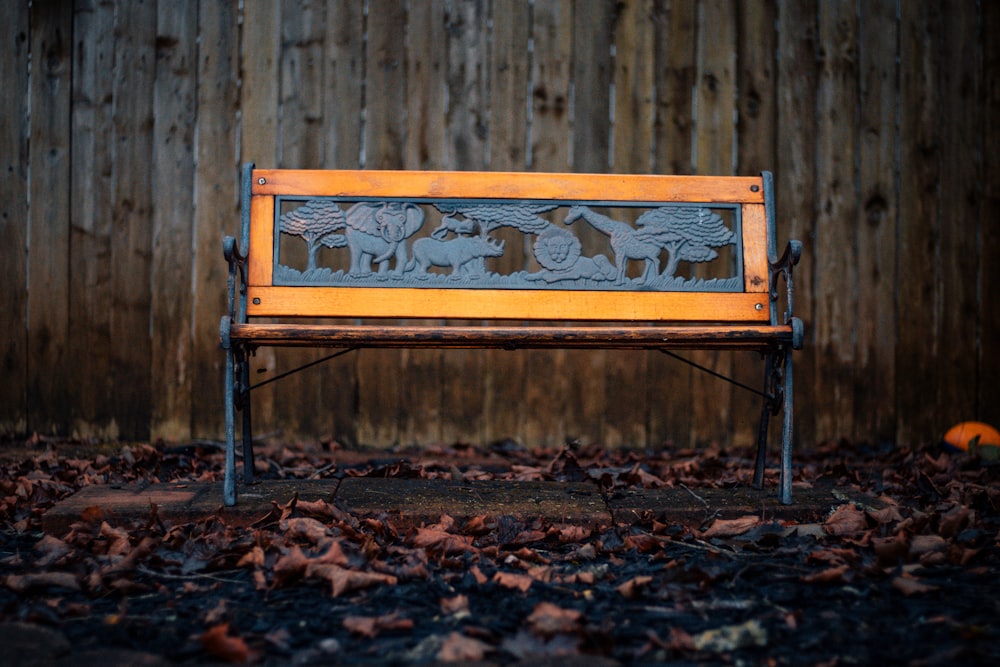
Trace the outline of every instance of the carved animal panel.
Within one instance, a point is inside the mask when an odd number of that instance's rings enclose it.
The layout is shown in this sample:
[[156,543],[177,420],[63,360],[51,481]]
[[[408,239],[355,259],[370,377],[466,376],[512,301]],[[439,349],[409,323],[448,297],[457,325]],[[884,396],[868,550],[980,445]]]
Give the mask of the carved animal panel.
[[[275,284],[443,287],[510,289],[558,289],[575,290],[742,291],[739,208],[731,205],[610,205],[598,202],[519,202],[513,203],[454,200],[436,201],[351,201],[329,198],[278,200],[275,227],[278,237],[273,275]],[[512,250],[525,258],[500,264],[490,261]],[[499,272],[496,267],[521,264],[522,270]],[[504,229],[505,240],[496,240],[492,234]],[[579,221],[594,230],[582,234]],[[525,242],[513,242],[519,233]]]

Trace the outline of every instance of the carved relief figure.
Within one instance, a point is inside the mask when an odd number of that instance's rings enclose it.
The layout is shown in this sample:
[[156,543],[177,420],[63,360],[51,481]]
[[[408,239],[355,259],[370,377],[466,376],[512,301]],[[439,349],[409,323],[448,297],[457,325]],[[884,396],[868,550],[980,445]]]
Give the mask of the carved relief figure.
[[472,261],[481,258],[503,256],[505,242],[496,242],[489,238],[460,236],[446,241],[428,237],[416,240],[413,244],[413,258],[405,269],[408,271],[416,267],[420,274],[426,275],[429,266],[452,267],[451,277],[458,278],[463,268],[475,267],[476,271],[466,271],[472,275],[482,275],[482,269]]
[[535,258],[544,269],[539,272],[525,276],[530,280],[542,280],[548,283],[569,280],[586,279],[598,281],[613,280],[616,274],[615,270],[605,255],[601,254],[591,257],[581,257],[581,244],[578,238],[566,230],[551,226],[539,234],[533,246]]
[[642,238],[636,229],[627,224],[597,213],[585,206],[575,205],[570,208],[564,222],[568,225],[582,218],[596,229],[609,237],[611,247],[615,255],[616,283],[621,285],[625,280],[625,275],[628,259],[645,260],[645,270],[639,282],[644,283],[657,277],[659,270],[661,246],[656,243]]
[[673,277],[680,261],[697,262],[707,262],[718,258],[718,253],[713,249],[735,243],[735,233],[726,226],[721,216],[706,207],[662,207],[647,211],[638,218],[636,224],[643,229],[637,232],[640,238],[653,242],[668,252],[667,263],[662,275],[666,277]]
[[395,260],[392,275],[401,276],[407,263],[407,239],[419,230],[424,223],[424,211],[415,204],[395,202],[361,202],[349,208],[346,214],[346,228],[345,237],[350,253],[350,274],[355,277],[371,274],[371,262],[377,263],[379,276],[388,274],[390,258]]

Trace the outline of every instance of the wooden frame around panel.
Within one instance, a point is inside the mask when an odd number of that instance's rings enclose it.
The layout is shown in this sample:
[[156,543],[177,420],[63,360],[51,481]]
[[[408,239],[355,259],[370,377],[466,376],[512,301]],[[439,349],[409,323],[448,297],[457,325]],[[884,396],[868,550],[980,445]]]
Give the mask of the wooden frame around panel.
[[[248,317],[336,317],[448,319],[470,319],[725,322],[764,322],[769,321],[767,247],[767,229],[761,177],[724,177],[478,172],[428,172],[253,170],[251,202],[247,313]],[[744,292],[651,292],[559,290],[520,290],[272,286],[275,195],[315,196],[504,199],[670,203],[683,202],[741,204]]]

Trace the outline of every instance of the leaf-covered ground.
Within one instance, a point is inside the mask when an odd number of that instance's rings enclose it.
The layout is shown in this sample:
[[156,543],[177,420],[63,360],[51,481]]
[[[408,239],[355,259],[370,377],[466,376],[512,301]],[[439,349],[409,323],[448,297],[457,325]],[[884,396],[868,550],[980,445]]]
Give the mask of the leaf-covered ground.
[[[562,660],[564,664],[1000,664],[1000,466],[975,456],[943,452],[940,448],[874,450],[841,442],[797,455],[796,485],[833,485],[879,499],[869,507],[845,501],[815,523],[777,522],[757,514],[684,523],[653,514],[634,524],[593,527],[485,515],[459,522],[446,514],[433,523],[407,527],[398,516],[359,518],[330,503],[289,499],[245,529],[226,525],[217,518],[173,526],[159,518],[156,506],[135,525],[117,525],[94,507],[64,534],[43,534],[40,517],[54,502],[85,485],[219,479],[221,456],[211,443],[178,447],[143,445],[99,447],[37,439],[27,443],[4,441],[0,490],[0,663],[73,662],[84,654],[156,663],[251,662],[261,664],[524,664]],[[636,487],[685,486],[696,504],[699,488],[747,484],[752,468],[750,453],[718,450],[637,452],[571,448],[538,452],[502,445],[483,451],[459,447],[412,453],[408,462],[342,466],[335,448],[268,447],[257,464],[262,477],[393,475],[473,479],[590,480],[606,495]],[[34,652],[22,646],[39,636]]]

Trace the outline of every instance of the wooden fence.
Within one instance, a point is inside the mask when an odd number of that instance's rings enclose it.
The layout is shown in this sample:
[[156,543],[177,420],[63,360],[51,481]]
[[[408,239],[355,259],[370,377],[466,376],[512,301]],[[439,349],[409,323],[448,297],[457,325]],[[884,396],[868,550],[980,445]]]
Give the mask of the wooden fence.
[[[793,237],[805,242],[795,310],[807,323],[807,348],[797,357],[797,429],[804,447],[826,439],[931,442],[954,421],[977,418],[1000,424],[1000,253],[997,221],[1000,6],[989,2],[654,0],[464,0],[270,1],[10,0],[3,7],[6,36],[0,60],[0,157],[6,179],[0,195],[1,430],[146,439],[218,438],[222,427],[222,356],[216,340],[226,281],[220,239],[237,228],[239,166],[407,168],[726,174],[776,173],[780,244]],[[630,446],[752,441],[758,409],[755,397],[654,353],[365,351],[262,389],[255,406],[258,433],[379,445],[511,439],[530,445],[561,443],[564,437]],[[699,353],[694,359],[755,385],[761,372],[737,355]],[[259,352],[260,378],[317,356],[310,352]]]

